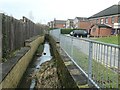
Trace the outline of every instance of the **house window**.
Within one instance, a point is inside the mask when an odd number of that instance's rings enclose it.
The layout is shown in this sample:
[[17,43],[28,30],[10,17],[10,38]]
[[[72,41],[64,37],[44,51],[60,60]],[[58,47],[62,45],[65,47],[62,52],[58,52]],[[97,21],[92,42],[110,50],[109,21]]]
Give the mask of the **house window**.
[[112,19],[111,23],[114,23],[114,17],[112,17]]
[[108,23],[108,17],[105,18],[105,23]]
[[104,24],[103,19],[100,19],[100,24]]

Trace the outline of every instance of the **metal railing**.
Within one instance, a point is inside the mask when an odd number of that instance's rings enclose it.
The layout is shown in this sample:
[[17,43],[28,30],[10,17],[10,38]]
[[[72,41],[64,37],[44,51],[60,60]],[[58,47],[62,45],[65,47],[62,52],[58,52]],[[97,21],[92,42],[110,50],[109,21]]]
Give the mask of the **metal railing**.
[[119,59],[118,56],[120,52],[120,46],[96,41],[83,38],[84,39],[80,38],[69,37],[64,35],[60,35],[60,45],[61,47],[67,54],[71,59],[78,67],[86,76],[87,78],[88,76],[88,81],[92,83],[98,88],[118,88],[118,77],[119,67],[118,63]]
[[0,13],[0,63],[2,60],[2,15]]
[[61,29],[54,29],[50,31],[50,35],[54,36],[53,37],[56,41],[57,42],[61,41],[60,40]]
[[[90,83],[94,84],[97,88],[118,88],[120,83],[118,79],[120,71],[120,46],[112,44],[109,44],[101,42],[83,38],[78,38],[66,36],[59,33],[58,34],[60,35],[56,35],[53,33],[52,32],[52,36],[57,39],[60,43],[61,48],[62,48],[71,59],[76,65],[85,75],[88,79],[88,84],[91,85]],[[57,33],[57,30],[56,31]]]

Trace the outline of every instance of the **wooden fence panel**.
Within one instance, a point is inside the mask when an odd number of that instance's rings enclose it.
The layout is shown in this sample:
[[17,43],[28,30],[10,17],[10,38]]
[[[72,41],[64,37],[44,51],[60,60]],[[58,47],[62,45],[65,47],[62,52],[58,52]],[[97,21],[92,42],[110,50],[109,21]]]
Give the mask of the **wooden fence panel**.
[[0,14],[0,58],[2,57],[7,58],[9,54],[17,49],[18,49],[23,46],[24,46],[24,44],[25,40],[30,38],[31,37],[36,36],[34,35],[39,35],[43,33],[41,29],[34,23],[30,20],[25,17],[22,18],[24,19],[18,20],[10,16],[4,15],[5,14]]
[[11,39],[10,40],[11,46],[10,44],[11,48],[9,49],[14,50],[14,42],[15,44],[14,37],[15,39],[14,30],[14,22],[12,17],[11,20],[11,26],[10,31],[11,29],[10,34],[11,38],[10,36]]

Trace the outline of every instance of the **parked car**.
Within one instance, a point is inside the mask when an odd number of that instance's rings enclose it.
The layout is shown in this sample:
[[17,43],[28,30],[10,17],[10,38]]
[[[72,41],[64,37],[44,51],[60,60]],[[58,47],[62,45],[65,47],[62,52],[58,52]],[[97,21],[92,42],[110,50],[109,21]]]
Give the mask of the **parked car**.
[[86,30],[72,30],[74,31],[70,32],[70,35],[76,37],[82,37],[80,36],[84,37],[87,37],[88,33]]

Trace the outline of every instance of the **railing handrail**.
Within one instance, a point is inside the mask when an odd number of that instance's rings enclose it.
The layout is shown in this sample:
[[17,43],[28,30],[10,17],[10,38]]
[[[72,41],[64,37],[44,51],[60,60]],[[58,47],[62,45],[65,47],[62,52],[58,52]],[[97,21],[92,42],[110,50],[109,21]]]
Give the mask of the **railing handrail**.
[[[118,57],[120,50],[120,45],[113,44],[101,42],[101,41],[92,40],[89,38],[78,38],[71,36],[64,35],[60,33],[60,34],[56,36],[56,35],[53,34],[54,37],[59,39],[60,45],[61,47],[71,59],[76,65],[85,75],[88,79],[88,84],[91,85],[91,82],[97,88],[101,88],[110,87],[114,88],[114,87],[118,88],[118,83],[117,76],[119,65],[117,64],[119,60],[118,61]],[[105,75],[101,75],[101,73],[105,73]],[[109,83],[109,86],[107,86],[107,83]],[[79,56],[76,56],[76,52],[77,54]],[[84,59],[83,57],[84,55]],[[96,71],[97,69],[97,73]],[[116,76],[116,80],[115,78]],[[111,85],[112,83],[112,87]],[[87,66],[84,66],[85,65]],[[113,76],[115,77],[112,77]]]
[[71,36],[67,36],[60,34],[63,36],[72,38],[85,41],[95,43],[104,45],[113,47],[118,48],[120,48],[120,45],[113,44],[101,42],[102,41],[98,41],[85,38],[78,38]]

